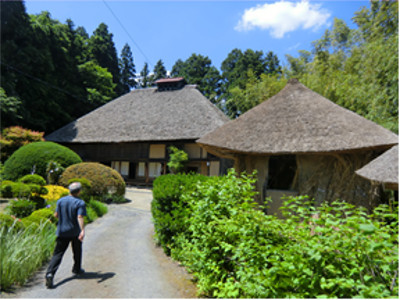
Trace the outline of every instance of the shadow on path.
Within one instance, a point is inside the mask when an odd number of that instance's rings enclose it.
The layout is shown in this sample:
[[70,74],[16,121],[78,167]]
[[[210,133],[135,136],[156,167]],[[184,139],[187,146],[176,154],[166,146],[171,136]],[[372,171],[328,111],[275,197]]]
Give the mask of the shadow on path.
[[94,279],[98,279],[97,283],[101,283],[115,276],[116,274],[117,273],[110,272],[106,273],[92,272],[84,272],[86,273],[80,275],[76,275],[66,278],[54,285],[54,289],[64,284],[73,280],[81,280]]

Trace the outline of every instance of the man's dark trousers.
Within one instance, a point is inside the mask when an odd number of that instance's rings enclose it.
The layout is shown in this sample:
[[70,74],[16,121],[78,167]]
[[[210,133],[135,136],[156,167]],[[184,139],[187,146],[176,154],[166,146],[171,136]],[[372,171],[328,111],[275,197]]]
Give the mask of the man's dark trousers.
[[47,274],[50,274],[54,276],[61,263],[64,254],[67,249],[70,242],[72,243],[72,246],[74,262],[73,271],[78,273],[81,269],[82,249],[82,242],[76,237],[57,237],[55,250],[54,251],[53,256],[47,269]]

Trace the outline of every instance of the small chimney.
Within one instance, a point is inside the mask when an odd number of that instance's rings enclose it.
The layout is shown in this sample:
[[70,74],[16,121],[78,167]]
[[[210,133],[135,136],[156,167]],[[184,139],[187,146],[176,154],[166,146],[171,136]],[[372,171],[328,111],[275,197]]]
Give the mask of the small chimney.
[[184,87],[186,83],[185,79],[182,77],[178,77],[174,78],[166,78],[160,79],[155,82],[157,85],[157,90],[160,91],[165,91],[176,90],[180,89]]

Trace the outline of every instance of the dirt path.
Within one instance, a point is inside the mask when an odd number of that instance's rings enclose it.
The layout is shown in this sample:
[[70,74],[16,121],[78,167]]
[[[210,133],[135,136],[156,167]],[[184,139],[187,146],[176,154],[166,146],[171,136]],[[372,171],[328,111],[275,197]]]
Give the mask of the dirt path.
[[78,278],[71,273],[72,263],[72,255],[70,249],[65,254],[61,265],[55,276],[55,289],[46,289],[44,285],[45,268],[39,271],[26,286],[18,290],[13,294],[2,294],[1,298],[196,298],[196,289],[185,270],[165,255],[160,247],[156,247],[152,237],[154,233],[151,218],[150,205],[152,197],[151,190],[128,188],[126,197],[133,201],[127,204],[110,205],[108,214],[87,226],[85,240],[83,246],[83,267],[86,271],[86,274]]

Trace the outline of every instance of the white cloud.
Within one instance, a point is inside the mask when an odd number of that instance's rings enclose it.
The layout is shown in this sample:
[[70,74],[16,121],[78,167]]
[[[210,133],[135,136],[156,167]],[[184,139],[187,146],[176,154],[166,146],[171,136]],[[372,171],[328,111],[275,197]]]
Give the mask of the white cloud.
[[315,30],[327,23],[330,13],[329,13],[316,4],[311,4],[307,1],[296,2],[281,1],[270,4],[258,5],[250,9],[246,9],[235,29],[239,31],[247,31],[257,28],[269,30],[272,36],[276,38],[283,38],[286,33],[294,31],[300,28],[305,29],[311,29]]

